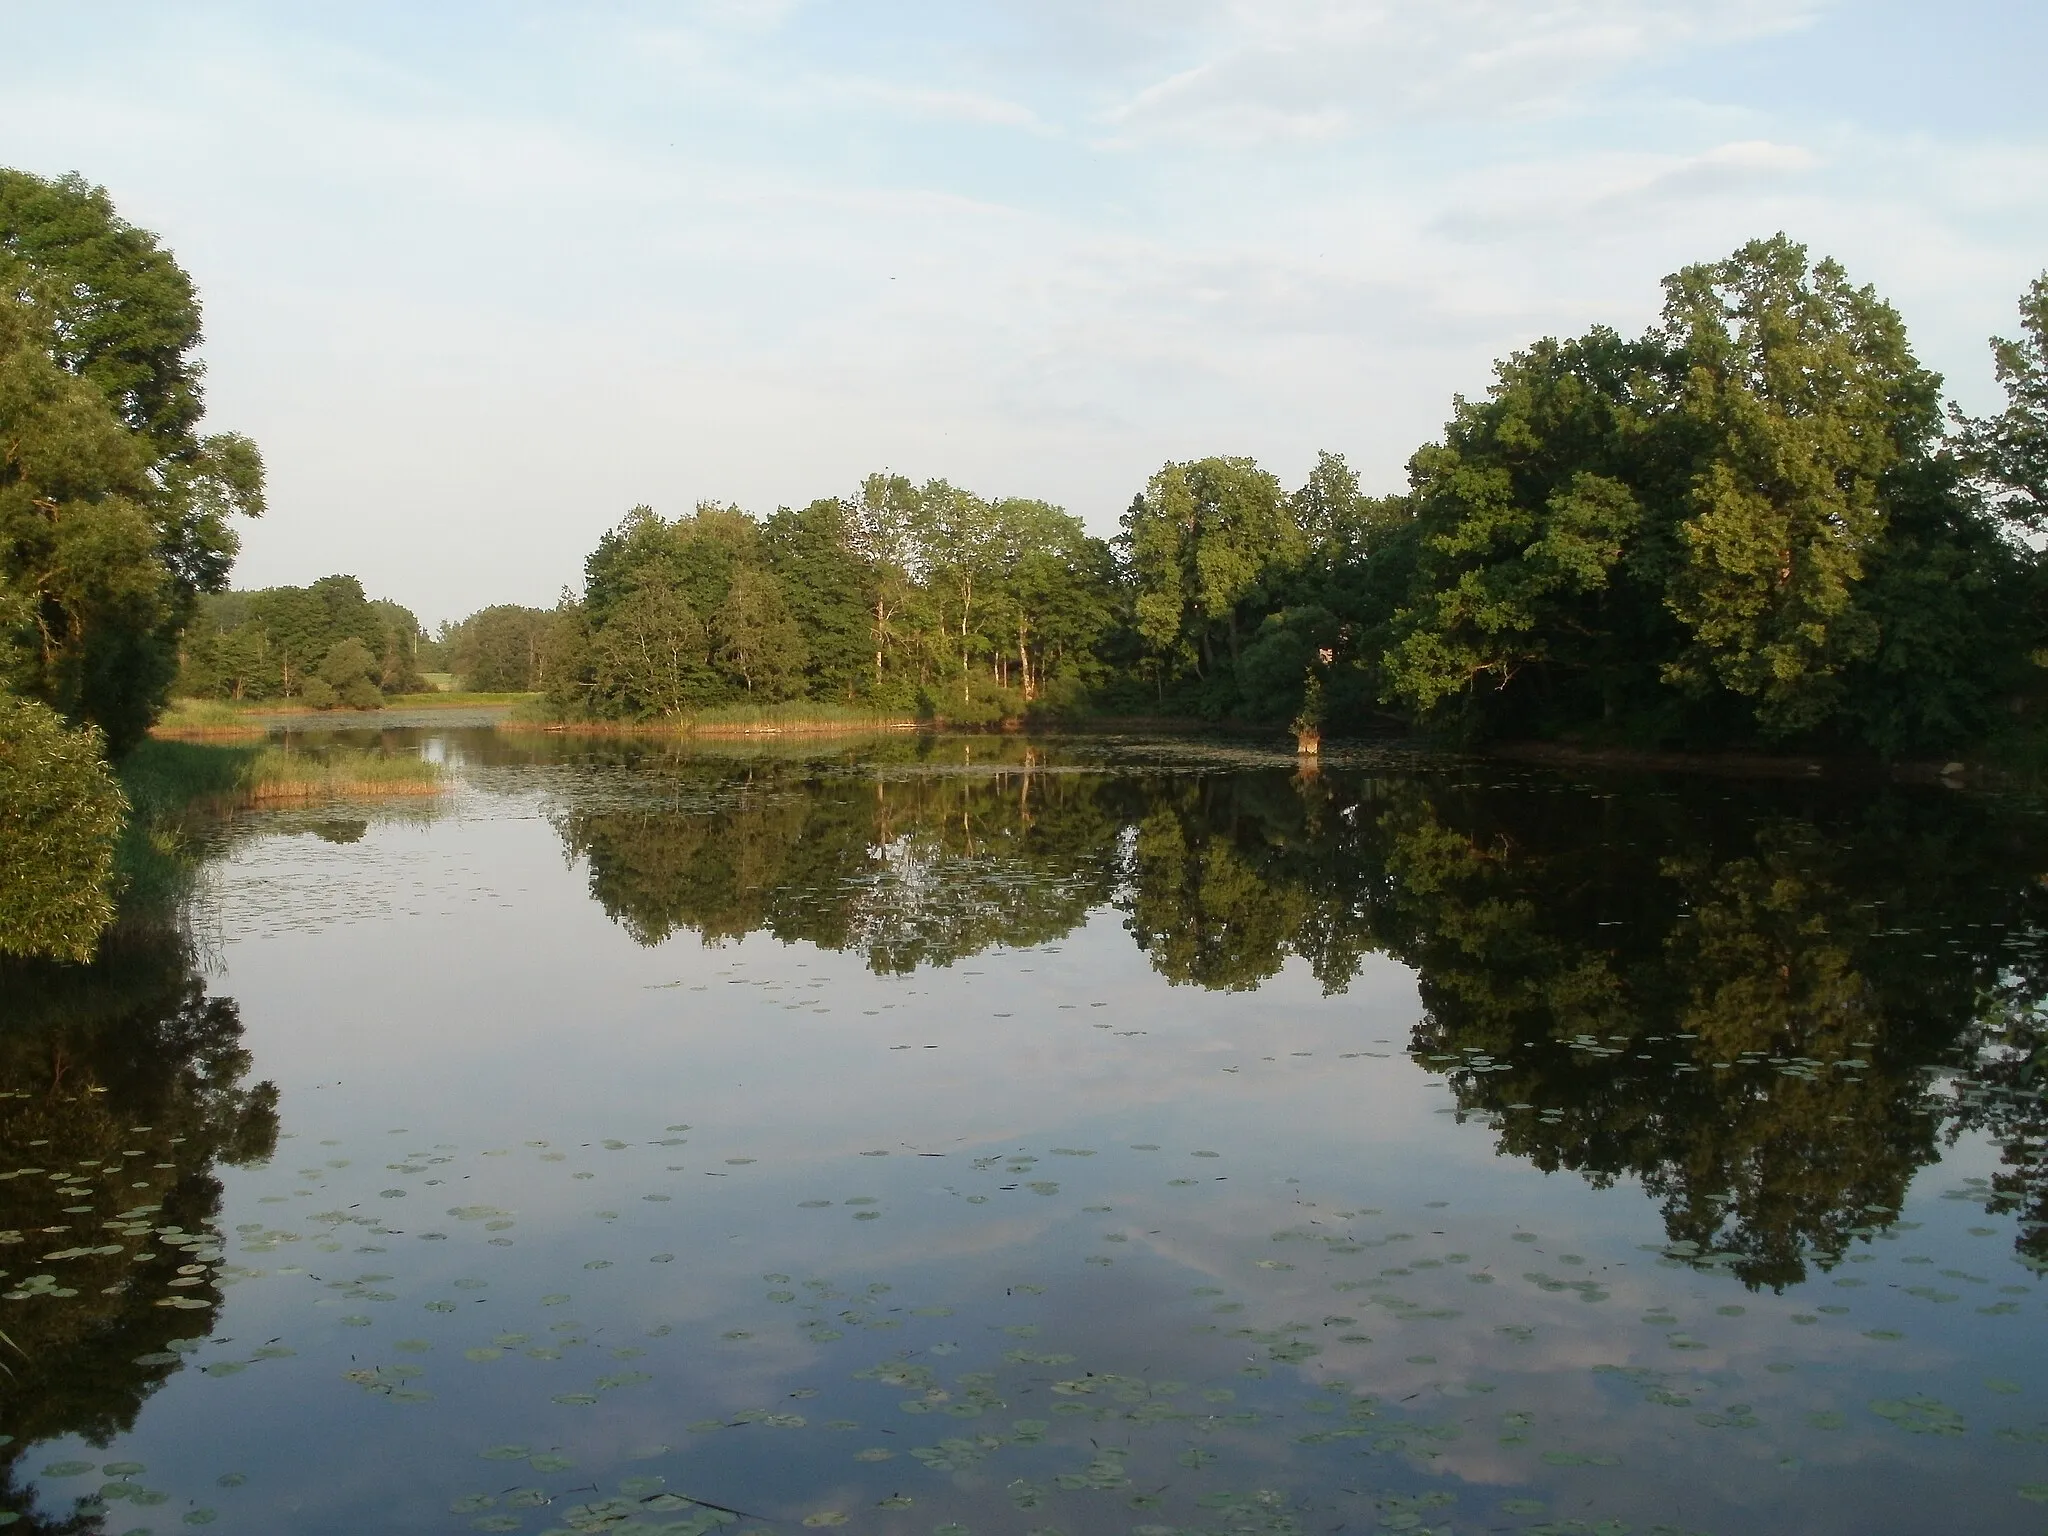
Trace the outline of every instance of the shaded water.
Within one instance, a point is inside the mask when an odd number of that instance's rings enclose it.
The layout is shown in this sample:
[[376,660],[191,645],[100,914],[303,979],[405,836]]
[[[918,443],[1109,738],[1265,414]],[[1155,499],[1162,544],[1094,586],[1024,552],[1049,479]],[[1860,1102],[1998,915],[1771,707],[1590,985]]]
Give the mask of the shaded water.
[[897,1532],[2038,1531],[2048,1526],[2048,1208],[2038,1006],[2048,979],[2048,823],[2029,805],[1936,791],[1508,774],[1496,766],[1341,756],[1306,778],[1288,761],[1183,746],[894,739],[869,746],[718,751],[444,731],[400,737],[460,766],[440,806],[249,815],[225,832],[187,926],[126,932],[90,970],[10,970],[0,981],[0,1326],[16,1347],[0,1380],[1,1504],[21,1529],[131,1531],[848,1531]]

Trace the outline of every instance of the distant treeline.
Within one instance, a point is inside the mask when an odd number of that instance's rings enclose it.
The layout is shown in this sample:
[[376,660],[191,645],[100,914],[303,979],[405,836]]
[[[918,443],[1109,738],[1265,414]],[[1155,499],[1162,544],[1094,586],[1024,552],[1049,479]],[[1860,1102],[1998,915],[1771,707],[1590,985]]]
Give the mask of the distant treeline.
[[375,708],[387,693],[414,693],[426,687],[419,664],[423,633],[414,613],[393,601],[369,599],[355,576],[335,574],[303,587],[281,587],[203,597],[184,643],[177,691],[188,697],[246,700],[294,700],[317,707]]
[[458,687],[479,692],[526,692],[544,689],[547,680],[548,638],[554,617],[549,610],[502,603],[485,608],[456,623],[443,622],[431,652],[442,670],[452,674]]
[[418,692],[428,687],[427,673],[452,675],[456,687],[483,692],[529,692],[545,687],[553,611],[497,604],[456,623],[442,622],[438,636],[429,638],[413,611],[391,600],[368,598],[357,577],[335,574],[303,587],[282,587],[204,596],[186,637],[176,692],[191,698],[292,701],[317,707],[376,707],[386,694]]
[[1993,344],[2009,410],[1977,421],[1943,405],[1940,380],[1915,360],[1896,310],[1782,236],[1669,277],[1662,320],[1634,339],[1605,328],[1532,346],[1501,363],[1484,400],[1457,400],[1443,437],[1413,454],[1405,492],[1370,497],[1341,457],[1328,453],[1294,490],[1245,457],[1166,463],[1133,499],[1109,542],[1057,507],[877,473],[852,493],[761,517],[711,503],[672,520],[636,507],[585,561],[583,593],[554,610],[488,609],[450,632],[458,672],[540,690],[563,717],[646,720],[742,701],[816,700],[922,713],[959,722],[1082,711],[1434,731],[1458,738],[1559,737],[1638,745],[1782,744],[1899,753],[1979,745],[2033,701],[2048,654],[2048,564],[2028,537],[2048,516],[2048,277],[2022,300],[2023,339]]
[[[1545,339],[1501,363],[1483,400],[1457,399],[1443,436],[1412,455],[1405,491],[1368,496],[1342,457],[1327,452],[1293,489],[1246,457],[1166,463],[1132,499],[1108,541],[1056,506],[880,472],[843,495],[762,516],[710,502],[674,519],[637,506],[586,559],[581,593],[550,610],[496,605],[426,640],[405,610],[354,599],[353,620],[323,619],[335,585],[209,599],[187,650],[186,687],[219,696],[285,696],[370,691],[442,669],[478,690],[539,692],[562,719],[657,720],[735,704],[813,701],[972,723],[1091,714],[1163,716],[1348,730],[1422,729],[1460,740],[1534,737],[1641,746],[1782,745],[1891,754],[1959,751],[2012,731],[2048,681],[2048,567],[2030,535],[2048,523],[2048,276],[2021,301],[2022,339],[1992,344],[2009,409],[1982,420],[1943,406],[1940,380],[1916,361],[1896,310],[1781,235],[1668,277],[1660,322],[1632,339],[1600,326],[1573,340]],[[326,660],[346,630],[369,654]]]

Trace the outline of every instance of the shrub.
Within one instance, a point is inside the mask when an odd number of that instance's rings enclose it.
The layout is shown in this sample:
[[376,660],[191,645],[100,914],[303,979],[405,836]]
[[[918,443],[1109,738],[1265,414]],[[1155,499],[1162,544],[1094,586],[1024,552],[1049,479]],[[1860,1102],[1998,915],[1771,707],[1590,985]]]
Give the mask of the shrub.
[[102,756],[103,739],[95,728],[69,728],[56,713],[38,703],[0,692],[0,850],[0,951],[84,962],[92,957],[99,935],[113,917],[112,882],[115,848],[128,806]]

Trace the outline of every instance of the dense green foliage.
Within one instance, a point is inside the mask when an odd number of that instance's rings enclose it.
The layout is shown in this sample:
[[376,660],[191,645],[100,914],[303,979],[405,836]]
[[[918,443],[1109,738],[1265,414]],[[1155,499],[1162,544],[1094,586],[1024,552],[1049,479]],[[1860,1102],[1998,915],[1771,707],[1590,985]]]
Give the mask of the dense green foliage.
[[546,687],[548,644],[554,616],[545,610],[504,603],[479,610],[457,624],[443,624],[437,642],[439,656],[462,690],[477,692],[534,692]]
[[416,692],[425,687],[415,659],[423,634],[415,615],[394,601],[368,599],[356,577],[335,574],[305,586],[225,593],[203,599],[186,640],[178,691],[186,697],[295,700],[318,707],[375,708],[386,692]]
[[589,556],[583,598],[558,610],[545,649],[545,688],[562,711],[598,716],[663,717],[724,703],[802,698],[939,712],[956,719],[998,718],[1032,703],[1072,695],[1100,674],[1095,648],[1112,620],[1114,574],[1108,546],[1087,536],[1076,518],[1043,503],[1018,499],[988,501],[937,480],[920,487],[901,477],[875,475],[853,497],[821,501],[759,521],[736,508],[707,505],[672,521],[638,507]]
[[1663,323],[1633,342],[1604,329],[1570,342],[1544,341],[1507,361],[1486,401],[1460,404],[1443,442],[1416,454],[1407,523],[1390,549],[1411,564],[1405,597],[1389,622],[1383,688],[1418,718],[1482,735],[1546,735],[1594,731],[1615,739],[1713,745],[1731,740],[1830,741],[1898,752],[1981,739],[2000,701],[2022,684],[2033,560],[1974,491],[1941,433],[1939,382],[1913,359],[1897,314],[1827,261],[1809,267],[1804,250],[1780,237],[1668,278]]
[[2007,516],[2036,531],[2048,525],[2048,273],[2042,274],[2020,300],[2021,339],[1992,338],[1995,373],[2009,400],[2006,411],[1977,421],[1953,411],[1967,461]]
[[230,518],[263,510],[263,469],[254,445],[236,434],[201,436],[200,308],[191,281],[154,236],[123,221],[104,192],[73,176],[54,181],[0,168],[0,952],[87,960],[113,916],[120,887],[150,884],[152,830],[130,810],[102,756],[130,754],[166,701],[184,633],[204,595],[222,590],[238,543]]
[[0,691],[0,866],[0,954],[39,955],[82,961],[90,958],[100,933],[112,917],[115,849],[128,806],[101,756],[101,738],[92,727],[70,727],[45,705]]
[[117,753],[134,744],[162,704],[176,667],[176,646],[200,594],[224,587],[237,542],[229,518],[262,511],[262,465],[253,444],[233,434],[201,436],[200,368],[190,354],[200,341],[199,306],[190,281],[152,236],[123,222],[104,192],[74,177],[56,181],[0,169],[0,683],[101,728]]
[[1327,453],[1296,491],[1245,457],[1167,463],[1132,501],[1110,546],[1056,508],[875,474],[854,493],[766,519],[711,505],[671,522],[639,507],[589,557],[585,591],[545,626],[531,610],[488,610],[469,622],[512,659],[496,676],[539,678],[565,715],[671,717],[732,700],[814,699],[912,708],[959,723],[1076,710],[1197,716],[1337,731],[1414,726],[1464,739],[1554,737],[1624,745],[1784,745],[1896,755],[1981,745],[2030,702],[2048,620],[2047,567],[2024,537],[2048,499],[2048,277],[2022,303],[2025,340],[1993,344],[2011,406],[2002,416],[1944,424],[1939,380],[1916,361],[1894,309],[1782,235],[1669,277],[1661,321],[1636,339],[1599,327],[1577,339],[1545,339],[1503,362],[1484,400],[1458,400],[1442,438],[1413,455],[1405,494],[1371,498],[1342,459]]

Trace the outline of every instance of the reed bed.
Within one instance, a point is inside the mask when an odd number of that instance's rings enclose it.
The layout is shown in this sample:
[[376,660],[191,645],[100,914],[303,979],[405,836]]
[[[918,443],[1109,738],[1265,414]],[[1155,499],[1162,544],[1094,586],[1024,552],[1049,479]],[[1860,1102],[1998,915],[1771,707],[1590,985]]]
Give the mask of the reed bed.
[[728,738],[760,736],[836,736],[917,731],[923,723],[911,715],[808,702],[759,706],[739,705],[724,706],[653,720],[552,720],[540,717],[515,718],[510,725],[562,733],[602,735],[626,734]]
[[274,747],[261,750],[247,768],[242,787],[242,799],[250,805],[295,804],[328,799],[434,795],[442,788],[442,769],[436,764],[414,756],[388,756],[367,751],[335,750],[313,756]]
[[150,730],[154,737],[171,740],[250,740],[262,738],[267,732],[266,726],[252,719],[246,711],[223,701],[212,700],[174,699]]

